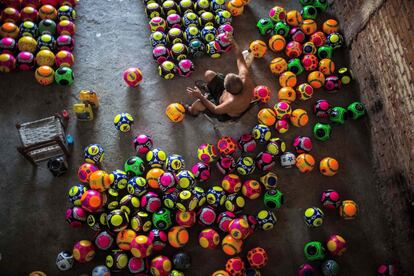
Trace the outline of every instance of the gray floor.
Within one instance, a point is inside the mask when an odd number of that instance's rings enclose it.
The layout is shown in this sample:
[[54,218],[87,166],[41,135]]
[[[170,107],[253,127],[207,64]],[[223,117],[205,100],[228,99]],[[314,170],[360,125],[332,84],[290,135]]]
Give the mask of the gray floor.
[[[64,249],[70,249],[78,239],[92,239],[93,233],[88,229],[71,229],[64,220],[64,213],[69,204],[66,197],[68,188],[77,182],[76,171],[82,159],[82,148],[91,143],[100,143],[106,150],[105,168],[109,171],[120,168],[126,158],[134,153],[130,141],[135,134],[144,133],[151,135],[155,141],[155,145],[170,153],[183,154],[188,165],[196,162],[196,147],[202,143],[214,143],[217,139],[211,125],[202,117],[185,119],[183,123],[171,124],[164,114],[165,107],[171,102],[182,101],[190,102],[184,88],[202,77],[203,71],[208,68],[226,73],[235,71],[236,66],[233,54],[227,54],[218,60],[202,59],[196,61],[197,71],[188,79],[178,78],[172,81],[161,80],[156,74],[156,66],[150,54],[147,25],[142,3],[134,0],[109,1],[82,1],[78,7],[76,61],[76,82],[72,87],[66,88],[55,86],[41,87],[35,82],[32,72],[0,75],[0,104],[1,151],[0,167],[4,177],[0,184],[1,195],[0,204],[0,254],[0,275],[23,275],[34,270],[42,270],[51,275],[60,274],[55,266],[56,253]],[[323,177],[316,170],[307,175],[300,174],[296,169],[284,170],[278,166],[276,170],[280,177],[280,189],[286,194],[286,203],[277,214],[278,222],[274,230],[267,232],[258,232],[245,242],[244,252],[255,246],[262,246],[268,250],[271,263],[262,271],[264,275],[294,275],[298,266],[305,262],[302,246],[310,240],[324,240],[331,234],[341,234],[349,243],[348,251],[338,259],[344,275],[373,275],[379,263],[392,260],[392,253],[387,248],[388,235],[379,201],[372,183],[373,177],[370,160],[371,150],[367,129],[369,117],[356,122],[350,121],[343,126],[334,128],[332,139],[328,143],[314,142],[313,156],[318,160],[326,156],[333,156],[341,162],[341,168],[337,176],[331,178]],[[101,104],[97,118],[91,122],[77,122],[72,115],[68,132],[75,137],[73,156],[70,162],[70,174],[55,179],[44,166],[34,168],[18,154],[15,148],[19,143],[14,123],[29,121],[48,116],[63,109],[69,109],[77,101],[75,97],[80,89],[93,89],[99,92]],[[333,188],[339,191],[344,199],[352,199],[359,203],[360,215],[355,221],[344,221],[334,212],[327,212],[324,226],[316,229],[308,229],[303,222],[302,216],[305,209],[318,204],[320,193],[326,188]],[[191,231],[191,244],[184,249],[193,256],[193,266],[187,275],[207,275],[218,269],[224,268],[226,257],[221,250],[204,251],[197,245],[196,240],[200,227]],[[245,48],[251,40],[260,38],[254,26],[258,17],[264,16],[273,3],[261,0],[254,0],[243,16],[235,19],[236,37]],[[295,107],[303,107],[310,112],[310,105],[316,99],[325,98],[335,105],[345,105],[357,99],[357,91],[351,87],[329,96],[323,91],[316,92],[314,99],[304,103],[295,103]],[[273,91],[277,91],[277,80],[268,72],[267,63],[277,55],[268,53],[265,60],[256,60],[252,69],[256,83],[269,85]],[[255,123],[257,109],[253,109],[238,123],[220,128],[223,134],[237,137],[251,130]],[[138,89],[127,89],[121,78],[122,71],[129,66],[140,66],[144,75],[144,80]],[[114,115],[120,112],[130,112],[135,118],[136,122],[130,134],[117,133],[112,122]],[[90,272],[95,265],[102,264],[104,254],[100,253],[90,264],[76,266],[64,275],[77,275]],[[290,144],[295,135],[311,135],[311,124],[304,128],[293,128],[281,137]],[[253,204],[263,207],[259,201],[249,203],[249,210],[256,210]],[[279,4],[292,8],[291,1],[283,1]],[[337,54],[338,65],[344,65],[341,54]],[[277,100],[273,94],[272,103]]]

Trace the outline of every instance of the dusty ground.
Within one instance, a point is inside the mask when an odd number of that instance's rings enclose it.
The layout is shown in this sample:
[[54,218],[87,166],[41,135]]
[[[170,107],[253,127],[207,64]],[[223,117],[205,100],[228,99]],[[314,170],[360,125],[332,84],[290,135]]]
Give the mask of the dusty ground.
[[[217,141],[210,123],[203,118],[188,118],[181,124],[171,124],[163,113],[167,104],[177,101],[189,101],[184,89],[202,76],[203,71],[208,68],[226,73],[237,69],[232,53],[214,61],[206,58],[196,61],[197,70],[191,78],[163,81],[155,73],[156,67],[151,58],[146,19],[143,12],[143,5],[140,1],[126,0],[122,1],[100,1],[99,5],[91,1],[82,1],[78,8],[79,12],[75,71],[77,79],[73,87],[65,88],[56,86],[40,87],[34,80],[32,73],[22,73],[0,76],[0,126],[4,133],[0,136],[2,157],[0,163],[4,176],[1,182],[0,218],[2,222],[0,230],[0,275],[24,275],[33,270],[42,270],[51,275],[59,274],[55,264],[56,253],[64,249],[71,249],[74,242],[80,239],[90,239],[93,234],[89,229],[72,229],[64,222],[64,213],[69,204],[66,196],[68,188],[77,182],[75,171],[81,162],[83,147],[91,143],[100,143],[106,150],[105,168],[110,171],[120,167],[126,158],[133,154],[130,141],[135,134],[146,133],[152,136],[157,146],[170,153],[183,154],[188,165],[196,162],[196,147],[201,143]],[[356,122],[350,121],[343,126],[334,128],[332,139],[328,143],[314,142],[313,156],[318,160],[328,155],[337,158],[341,163],[341,169],[337,177],[325,178],[316,171],[304,176],[294,169],[284,170],[277,166],[276,170],[280,177],[280,189],[285,193],[286,203],[277,214],[278,222],[273,231],[259,232],[245,242],[244,252],[255,246],[262,246],[268,250],[271,263],[262,271],[264,275],[294,275],[298,266],[305,262],[302,246],[310,240],[325,240],[328,235],[336,233],[345,237],[349,244],[347,253],[338,259],[343,275],[373,275],[378,264],[392,260],[393,252],[387,250],[387,241],[390,237],[384,221],[384,214],[374,186],[370,159],[371,153],[367,128],[369,117]],[[95,121],[86,123],[71,119],[68,133],[76,138],[68,175],[55,179],[44,166],[34,168],[18,154],[15,148],[19,142],[14,124],[44,117],[64,109],[69,109],[76,101],[75,97],[80,89],[93,89],[99,92],[102,105]],[[327,188],[337,189],[344,199],[352,199],[359,203],[360,215],[355,221],[342,221],[335,212],[327,212],[323,227],[309,230],[302,221],[303,210],[311,206],[318,206],[320,193]],[[191,243],[184,249],[193,256],[193,266],[187,275],[206,275],[223,267],[227,258],[221,250],[203,251],[195,242],[200,228],[195,228],[192,232]],[[260,38],[254,26],[258,17],[264,16],[273,3],[266,1],[255,0],[242,16],[235,19],[236,37],[245,48],[251,40]],[[239,123],[219,126],[222,133],[236,137],[251,130],[255,123],[257,109],[252,109]],[[267,62],[276,55],[269,53],[265,60],[256,61],[252,70],[257,84],[265,84],[278,91],[276,80],[267,69]],[[129,66],[140,66],[144,75],[144,81],[138,89],[127,89],[120,76],[122,71]],[[346,105],[358,98],[358,93],[351,87],[330,96],[319,90],[311,101],[325,97],[335,105]],[[129,112],[135,117],[136,123],[131,133],[121,134],[115,131],[112,122],[114,115],[120,112]],[[94,266],[104,262],[101,252],[89,265],[77,265],[65,275],[77,275],[90,272]],[[293,137],[297,135],[311,135],[311,124],[304,128],[293,128],[285,135],[280,136],[290,145]],[[344,65],[343,52],[336,54],[337,65]],[[310,102],[294,104],[310,111]],[[279,3],[289,8],[297,7],[287,0]],[[261,205],[259,201],[250,204]],[[276,100],[273,94],[272,103]]]

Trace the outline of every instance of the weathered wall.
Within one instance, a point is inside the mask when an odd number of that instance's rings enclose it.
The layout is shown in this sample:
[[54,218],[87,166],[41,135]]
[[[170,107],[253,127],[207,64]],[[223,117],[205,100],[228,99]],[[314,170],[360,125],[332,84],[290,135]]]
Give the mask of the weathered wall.
[[394,236],[390,245],[395,249],[396,256],[404,267],[414,263],[414,249],[407,245],[405,241],[412,238],[414,217],[414,169],[413,165],[414,151],[414,86],[413,82],[414,42],[414,33],[410,18],[414,9],[414,0],[344,0],[333,3],[334,14],[338,16],[344,27],[344,31],[350,51],[350,61],[352,69],[357,77],[362,100],[367,106],[370,119],[374,167],[378,177],[376,183],[382,199],[387,207],[384,218],[388,220]]

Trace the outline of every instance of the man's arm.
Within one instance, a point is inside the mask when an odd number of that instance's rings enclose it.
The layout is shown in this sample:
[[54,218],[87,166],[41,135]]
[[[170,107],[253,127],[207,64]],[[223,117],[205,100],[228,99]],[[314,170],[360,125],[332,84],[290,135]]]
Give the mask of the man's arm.
[[193,88],[187,87],[187,91],[189,95],[194,97],[200,100],[203,105],[210,111],[215,114],[226,114],[228,110],[229,102],[225,102],[220,104],[221,105],[216,105],[214,104],[205,97],[197,87]]
[[237,65],[239,72],[239,76],[243,78],[245,78],[248,73],[248,67],[246,63],[243,55],[237,42],[233,39],[233,45],[234,53],[236,57],[237,61]]

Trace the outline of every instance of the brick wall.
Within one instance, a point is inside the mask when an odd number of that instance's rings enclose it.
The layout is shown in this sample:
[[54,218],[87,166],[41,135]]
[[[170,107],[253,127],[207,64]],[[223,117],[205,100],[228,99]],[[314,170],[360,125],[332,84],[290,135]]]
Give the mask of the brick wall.
[[388,218],[392,232],[392,238],[389,245],[395,250],[395,255],[406,272],[413,270],[409,265],[414,263],[413,246],[406,240],[412,240],[414,225],[414,167],[413,163],[414,153],[414,86],[413,82],[414,42],[414,34],[410,19],[414,10],[414,0],[343,0],[334,2],[333,7],[334,13],[340,19],[350,52],[350,63],[358,82],[361,100],[365,103],[369,112],[373,150],[373,157],[374,169],[377,175],[376,187],[385,206],[384,218]]

